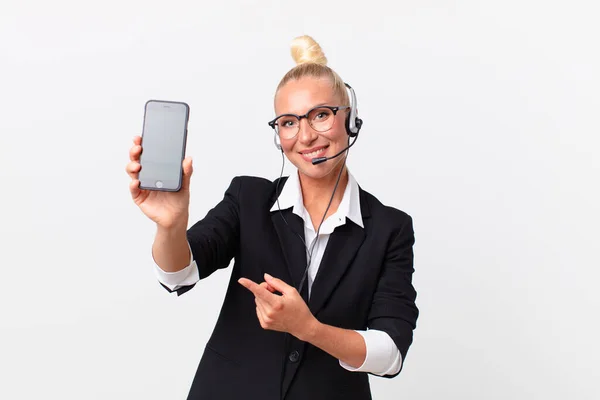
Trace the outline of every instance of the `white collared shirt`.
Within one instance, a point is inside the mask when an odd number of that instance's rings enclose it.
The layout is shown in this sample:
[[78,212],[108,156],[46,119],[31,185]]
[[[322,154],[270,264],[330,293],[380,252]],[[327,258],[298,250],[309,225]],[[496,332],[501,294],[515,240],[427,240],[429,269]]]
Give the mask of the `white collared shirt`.
[[[364,229],[360,205],[359,187],[353,176],[348,171],[349,179],[340,204],[335,212],[324,220],[319,231],[319,235],[313,249],[307,279],[309,296],[330,236],[336,227],[344,225],[348,219]],[[349,371],[368,372],[378,375],[394,374],[399,371],[402,363],[402,357],[397,347],[389,335],[382,331],[372,330],[356,331],[364,338],[366,349],[366,358],[360,367],[354,368],[339,360],[340,365]],[[304,234],[308,257],[308,251],[315,240],[317,228],[313,226],[310,216],[304,205],[298,173],[297,171],[290,175],[270,212],[292,208],[294,213],[302,218],[304,222]],[[155,264],[155,270],[158,280],[172,290],[199,282],[199,273],[195,261],[191,259],[190,264],[182,270],[173,273],[165,272]]]
[[319,231],[319,236],[316,243],[312,244],[315,239],[318,227],[314,227],[310,216],[303,203],[303,198],[299,178],[297,172],[291,175],[286,182],[279,196],[279,200],[275,202],[270,211],[275,212],[292,208],[292,212],[302,218],[304,222],[304,234],[307,256],[307,260],[310,258],[309,251],[313,245],[312,252],[312,256],[307,278],[309,295],[310,296],[312,285],[317,273],[328,241],[331,234],[337,227],[345,224],[347,218],[364,229],[360,206],[358,185],[353,176],[349,173],[349,180],[344,192],[342,200],[336,212],[324,220]]

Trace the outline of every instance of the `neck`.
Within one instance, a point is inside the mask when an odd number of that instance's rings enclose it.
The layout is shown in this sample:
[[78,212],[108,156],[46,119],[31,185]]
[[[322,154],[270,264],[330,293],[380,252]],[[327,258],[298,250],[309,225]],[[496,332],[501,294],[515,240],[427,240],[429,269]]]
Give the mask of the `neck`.
[[341,168],[343,168],[342,174],[332,202],[331,209],[335,210],[341,201],[348,182],[348,171],[344,163],[340,163],[340,166],[331,171],[327,176],[317,179],[311,178],[299,172],[299,176],[304,204],[307,209],[319,209],[327,207],[330,200]]

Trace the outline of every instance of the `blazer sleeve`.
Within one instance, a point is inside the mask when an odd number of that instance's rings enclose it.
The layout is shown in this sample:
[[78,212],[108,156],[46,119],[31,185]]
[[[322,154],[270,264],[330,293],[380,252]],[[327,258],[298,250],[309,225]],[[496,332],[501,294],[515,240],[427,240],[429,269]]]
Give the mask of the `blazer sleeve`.
[[[205,217],[197,222],[187,230],[187,239],[190,246],[193,261],[198,269],[200,279],[206,278],[218,269],[226,268],[237,253],[239,248],[239,202],[241,186],[241,177],[235,177],[226,191],[222,200],[213,208],[209,211]],[[183,286],[175,290],[170,289],[161,283],[164,288],[170,292],[174,291],[181,295],[193,288],[195,284]]]
[[[401,353],[402,360],[406,360],[406,355],[413,339],[413,331],[416,327],[416,323],[419,312],[415,304],[416,296],[416,291],[412,284],[413,266],[413,245],[415,241],[411,217],[405,214],[407,217],[405,222],[397,233],[393,235],[388,246],[380,278],[377,284],[368,318],[368,328],[387,332]],[[402,368],[395,374],[383,376],[391,378],[399,374]]]

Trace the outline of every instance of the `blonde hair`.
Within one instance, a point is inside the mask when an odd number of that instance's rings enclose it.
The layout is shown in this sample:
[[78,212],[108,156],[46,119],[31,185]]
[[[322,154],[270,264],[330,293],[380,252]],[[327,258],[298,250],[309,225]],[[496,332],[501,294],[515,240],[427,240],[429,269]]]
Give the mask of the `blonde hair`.
[[293,58],[297,65],[285,74],[277,87],[276,93],[288,82],[294,80],[298,80],[304,77],[327,78],[331,83],[335,95],[339,96],[342,103],[341,105],[349,105],[349,100],[347,90],[344,82],[337,73],[327,66],[327,59],[319,44],[311,36],[306,35],[297,37],[292,41],[291,48],[291,53]]

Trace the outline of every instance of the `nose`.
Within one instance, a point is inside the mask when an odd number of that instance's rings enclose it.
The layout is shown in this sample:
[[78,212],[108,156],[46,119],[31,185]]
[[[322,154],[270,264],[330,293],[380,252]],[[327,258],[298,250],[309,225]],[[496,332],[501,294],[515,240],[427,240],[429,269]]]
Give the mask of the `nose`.
[[303,144],[310,144],[318,137],[318,133],[310,126],[307,119],[301,119],[299,125],[298,140]]

